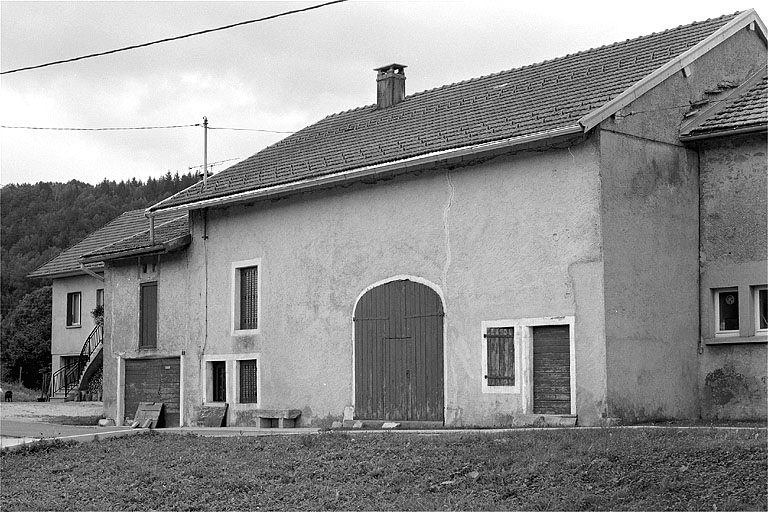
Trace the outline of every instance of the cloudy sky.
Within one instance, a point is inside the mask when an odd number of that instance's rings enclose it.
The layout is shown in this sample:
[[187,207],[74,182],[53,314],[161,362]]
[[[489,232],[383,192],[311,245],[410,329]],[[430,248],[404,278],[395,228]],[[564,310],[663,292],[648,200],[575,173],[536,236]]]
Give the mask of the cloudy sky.
[[[349,1],[302,13],[140,49],[33,70],[0,75],[0,126],[93,128],[194,125],[207,116],[211,128],[243,128],[256,131],[220,129],[208,131],[208,162],[228,161],[212,168],[215,173],[285,137],[288,133],[337,112],[375,102],[375,67],[395,62],[406,65],[406,92],[411,93],[540,61],[744,9],[754,6],[737,1],[620,2],[474,1]],[[0,4],[0,71],[6,71],[232,24],[323,3],[290,1],[188,2],[121,1],[99,2],[23,2],[3,0]],[[105,178],[118,180],[153,177],[203,164],[203,131],[199,126],[171,129],[120,131],[61,131],[0,128],[0,184],[77,179],[96,184]]]

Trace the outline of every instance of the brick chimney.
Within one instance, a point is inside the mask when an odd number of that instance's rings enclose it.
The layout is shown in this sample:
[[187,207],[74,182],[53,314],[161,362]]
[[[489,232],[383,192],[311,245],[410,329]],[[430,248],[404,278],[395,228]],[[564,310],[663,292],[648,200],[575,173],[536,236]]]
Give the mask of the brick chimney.
[[391,64],[375,69],[377,72],[377,109],[384,109],[395,105],[401,102],[405,96],[405,78],[404,70],[406,66],[398,64]]

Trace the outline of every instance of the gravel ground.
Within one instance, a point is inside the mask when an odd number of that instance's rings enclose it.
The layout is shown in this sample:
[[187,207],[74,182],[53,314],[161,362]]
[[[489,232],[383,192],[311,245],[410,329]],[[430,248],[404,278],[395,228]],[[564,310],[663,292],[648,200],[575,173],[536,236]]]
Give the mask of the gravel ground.
[[66,416],[70,417],[97,416],[103,414],[103,402],[0,402],[0,419],[7,420],[45,421],[49,418],[54,417]]

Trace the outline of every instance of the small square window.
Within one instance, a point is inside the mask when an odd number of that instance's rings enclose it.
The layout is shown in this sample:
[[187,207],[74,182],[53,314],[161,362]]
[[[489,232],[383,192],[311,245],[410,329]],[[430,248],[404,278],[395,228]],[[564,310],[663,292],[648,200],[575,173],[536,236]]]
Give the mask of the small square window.
[[715,309],[716,335],[725,336],[739,335],[739,300],[738,291],[735,287],[731,289],[715,290]]
[[242,403],[257,403],[258,401],[257,386],[258,388],[257,362],[256,358],[251,360],[239,360],[240,393],[239,402]]
[[768,333],[768,286],[755,287],[755,329],[757,333]]
[[67,307],[66,326],[71,327],[81,326],[81,292],[73,292],[67,294]]

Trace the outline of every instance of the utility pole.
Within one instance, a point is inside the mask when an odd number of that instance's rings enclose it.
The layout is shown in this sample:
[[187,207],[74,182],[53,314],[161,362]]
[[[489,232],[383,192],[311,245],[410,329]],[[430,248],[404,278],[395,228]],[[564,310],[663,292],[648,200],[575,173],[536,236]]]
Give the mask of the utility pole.
[[204,140],[203,141],[204,150],[203,157],[204,161],[203,162],[203,179],[204,187],[207,183],[207,173],[208,175],[207,166],[207,140],[208,122],[207,117],[204,116],[203,121]]

